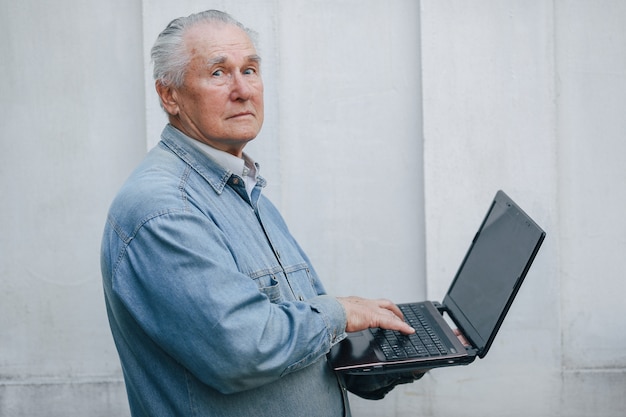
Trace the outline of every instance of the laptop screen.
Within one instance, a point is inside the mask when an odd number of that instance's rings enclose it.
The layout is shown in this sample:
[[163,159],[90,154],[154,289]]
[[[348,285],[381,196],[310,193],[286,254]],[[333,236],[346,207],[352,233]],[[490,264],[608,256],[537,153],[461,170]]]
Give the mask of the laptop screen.
[[480,358],[485,355],[499,328],[545,235],[543,231],[503,192],[499,191],[460,268],[446,296],[444,303],[457,323],[477,348]]

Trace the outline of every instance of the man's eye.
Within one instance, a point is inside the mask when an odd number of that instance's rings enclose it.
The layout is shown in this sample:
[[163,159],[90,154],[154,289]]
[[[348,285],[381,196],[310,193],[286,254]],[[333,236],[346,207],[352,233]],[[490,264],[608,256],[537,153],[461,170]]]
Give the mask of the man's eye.
[[245,75],[252,75],[256,74],[257,70],[253,68],[249,68],[243,71],[244,76]]
[[212,73],[212,76],[216,77],[220,77],[224,75],[224,71],[222,70],[217,70]]

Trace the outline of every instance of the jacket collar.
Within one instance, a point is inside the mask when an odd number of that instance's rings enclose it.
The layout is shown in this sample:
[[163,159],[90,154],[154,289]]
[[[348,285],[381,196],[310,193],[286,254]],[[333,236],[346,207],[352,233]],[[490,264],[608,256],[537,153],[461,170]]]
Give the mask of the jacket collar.
[[[221,194],[229,179],[235,174],[230,170],[226,169],[191,143],[189,141],[195,140],[185,135],[170,124],[167,124],[164,129],[161,135],[161,143],[175,154],[186,163],[210,184],[217,194]],[[265,187],[267,181],[261,176],[257,176],[257,186]]]

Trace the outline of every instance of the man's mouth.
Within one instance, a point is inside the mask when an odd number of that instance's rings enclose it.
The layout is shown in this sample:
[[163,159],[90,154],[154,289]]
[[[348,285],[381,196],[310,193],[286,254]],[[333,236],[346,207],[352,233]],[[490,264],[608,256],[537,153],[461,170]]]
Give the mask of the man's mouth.
[[242,113],[238,113],[229,117],[227,118],[229,119],[233,119],[248,116],[253,116],[253,113],[249,112],[240,112]]

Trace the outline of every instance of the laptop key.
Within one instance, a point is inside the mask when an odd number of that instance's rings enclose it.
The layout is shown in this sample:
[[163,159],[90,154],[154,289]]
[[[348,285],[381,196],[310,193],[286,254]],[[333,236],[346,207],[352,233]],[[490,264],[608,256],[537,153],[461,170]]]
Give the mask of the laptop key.
[[416,357],[438,356],[449,352],[440,339],[437,334],[430,326],[428,321],[417,307],[409,305],[403,305],[401,308],[407,322],[416,329],[416,333],[409,335],[403,335],[397,331],[378,329],[370,329],[378,342],[382,351],[388,359],[398,359]]

